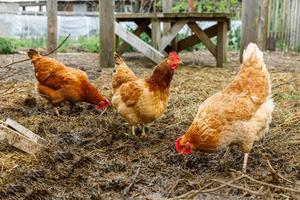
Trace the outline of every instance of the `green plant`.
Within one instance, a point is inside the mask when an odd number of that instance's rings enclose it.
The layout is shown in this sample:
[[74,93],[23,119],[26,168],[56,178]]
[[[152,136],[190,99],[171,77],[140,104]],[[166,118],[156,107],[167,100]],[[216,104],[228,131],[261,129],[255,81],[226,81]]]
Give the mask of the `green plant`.
[[[239,0],[213,0],[215,1],[209,0],[194,0],[194,4],[197,12],[224,12],[231,13],[233,14],[235,18],[239,18],[240,14],[241,5],[241,1]],[[175,2],[172,9],[173,12],[188,12],[188,1],[186,0],[175,0]]]
[[236,50],[240,49],[241,33],[241,29],[239,28],[235,28],[237,29],[233,29],[229,31],[228,38],[229,39],[228,44],[230,50]]
[[0,53],[3,54],[11,54],[15,52],[15,47],[11,39],[9,38],[0,38]]

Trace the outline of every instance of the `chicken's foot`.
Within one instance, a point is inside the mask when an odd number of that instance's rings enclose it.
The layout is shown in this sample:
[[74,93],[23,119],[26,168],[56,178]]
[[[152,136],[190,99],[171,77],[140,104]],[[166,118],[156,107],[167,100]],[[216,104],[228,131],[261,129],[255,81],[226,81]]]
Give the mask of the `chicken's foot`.
[[60,115],[57,107],[54,107],[55,112],[57,116],[61,116]]
[[145,130],[145,126],[142,125],[142,132],[141,136],[144,137],[146,136]]
[[249,155],[249,153],[245,153],[244,156],[243,165],[242,169],[243,173],[246,173],[247,163]]
[[132,135],[135,136],[136,136],[135,131],[135,126],[132,126]]

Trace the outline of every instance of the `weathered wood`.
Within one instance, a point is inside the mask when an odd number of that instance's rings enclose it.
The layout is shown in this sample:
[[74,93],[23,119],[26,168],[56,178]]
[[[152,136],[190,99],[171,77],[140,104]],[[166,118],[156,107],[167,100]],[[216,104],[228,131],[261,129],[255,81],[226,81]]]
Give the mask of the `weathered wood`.
[[[52,1],[47,1],[47,25],[48,29],[47,36],[48,40],[47,41],[47,45],[48,53],[57,47],[57,0],[50,0]],[[55,52],[54,55],[55,57]]]
[[157,18],[153,18],[151,20],[151,24],[152,28],[151,30],[152,46],[157,49],[158,49],[161,37],[161,31],[160,22]]
[[[201,40],[195,35],[193,35],[188,37],[184,39],[183,39],[178,42],[178,50],[179,52],[183,50],[193,46],[199,43],[201,43]],[[218,25],[216,24],[204,30],[203,30],[206,35],[210,38],[211,38],[217,35],[217,31]]]
[[7,140],[8,144],[13,146],[21,150],[30,154],[35,154],[40,151],[43,147],[42,145],[36,142],[31,140],[25,136],[5,126],[1,124],[0,125],[0,138],[6,140]]
[[100,32],[99,37],[100,35],[99,41],[100,39],[100,67],[114,67],[114,50],[115,46],[114,31],[114,1],[104,0],[99,0],[99,15],[100,27],[99,25]]
[[215,52],[217,52],[216,47],[212,42],[209,37],[210,36],[207,36],[205,32],[195,23],[197,22],[192,22],[188,23],[188,25],[190,28],[200,40],[209,51],[213,54],[215,58],[217,57],[217,53]]
[[[134,35],[138,36],[140,35],[147,30],[148,30],[148,33],[151,37],[151,29],[147,26],[149,26],[150,22],[149,20],[146,20],[141,23],[137,23],[136,21],[136,23],[138,26],[136,30],[134,31],[133,32]],[[131,45],[126,42],[123,42],[120,46],[117,51],[118,54],[121,55],[126,52],[126,51],[130,46]]]
[[7,118],[5,122],[8,126],[17,131],[25,136],[29,139],[35,142],[45,145],[47,145],[47,141],[41,137],[37,135],[23,126],[17,122],[9,118]]
[[159,51],[163,51],[170,43],[176,36],[181,29],[183,28],[186,23],[186,20],[182,20],[178,21],[172,26],[170,31],[164,35],[159,43],[160,43],[159,46]]
[[261,11],[259,12],[261,13],[259,19],[258,36],[258,44],[260,44],[260,48],[263,50],[266,50],[267,48],[267,43],[268,25],[268,14],[269,8],[268,10],[269,4],[269,0],[264,0],[259,2],[260,3],[259,7]]
[[116,35],[115,36],[115,50],[118,50],[120,41],[119,37]]
[[250,42],[256,43],[257,44],[259,48],[264,49],[266,45],[265,36],[265,32],[267,28],[267,15],[268,9],[265,9],[268,2],[268,0],[243,0],[242,3],[242,29],[241,40],[240,57],[240,61],[242,61],[242,55],[245,48]]
[[143,41],[138,37],[132,33],[123,28],[119,23],[115,22],[115,33],[121,38],[139,51],[141,52],[147,57],[156,63],[159,63],[164,57],[164,55],[160,52],[154,48]]
[[223,63],[225,63],[227,59],[227,39],[228,23],[224,22],[218,22],[217,42],[217,65],[218,67],[222,67],[223,65]]
[[175,21],[181,19],[185,19],[189,18],[192,20],[198,19],[197,20],[213,21],[225,19],[229,19],[233,16],[232,14],[224,13],[198,13],[196,12],[192,13],[129,13],[117,13],[114,17],[120,21],[125,21],[129,20],[130,21],[138,19],[142,19],[157,18],[161,21]]
[[[162,5],[163,3],[162,7],[163,13],[170,13],[172,12],[173,0],[164,0],[163,2],[162,0]],[[171,24],[167,22],[163,23],[163,34],[165,34],[170,30],[171,26]]]

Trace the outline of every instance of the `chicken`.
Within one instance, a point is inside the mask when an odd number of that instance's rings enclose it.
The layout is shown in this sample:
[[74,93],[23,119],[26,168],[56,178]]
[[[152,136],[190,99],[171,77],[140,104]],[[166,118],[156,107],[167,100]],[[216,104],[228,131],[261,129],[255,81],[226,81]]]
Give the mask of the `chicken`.
[[243,171],[246,172],[247,161],[254,142],[262,138],[268,132],[270,123],[272,118],[272,112],[274,108],[274,104],[271,95],[271,87],[270,76],[263,59],[263,54],[254,43],[250,43],[244,52],[243,57],[243,62],[237,75],[233,80],[226,88],[205,100],[199,107],[197,115],[189,128],[184,135],[176,140],[176,149],[178,153],[187,155],[191,154],[193,150],[197,149],[206,152],[214,152],[233,145],[238,145],[244,153]]
[[173,77],[174,72],[182,62],[176,52],[171,52],[168,57],[156,66],[151,76],[145,79],[138,78],[122,59],[122,58],[115,53],[115,66],[112,83],[113,92],[112,105],[123,118],[125,118],[132,127],[132,134],[135,135],[135,126],[140,125],[142,126],[142,136],[145,136],[145,126],[160,117],[165,112],[170,94],[169,88]]
[[96,105],[97,109],[101,110],[111,105],[110,101],[103,96],[89,80],[87,74],[81,70],[68,67],[54,59],[40,55],[36,50],[30,49],[27,53],[31,59],[35,69],[35,76],[37,80],[36,87],[37,92],[43,97],[47,99],[54,107],[57,114],[60,115],[56,107],[62,102],[67,101],[72,103],[81,102],[85,102],[90,103]]

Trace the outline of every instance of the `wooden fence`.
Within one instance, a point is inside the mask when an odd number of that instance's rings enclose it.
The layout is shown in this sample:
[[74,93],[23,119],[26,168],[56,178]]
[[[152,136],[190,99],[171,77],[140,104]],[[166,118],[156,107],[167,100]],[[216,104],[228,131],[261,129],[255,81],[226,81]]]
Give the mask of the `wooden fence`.
[[275,50],[275,48],[286,51],[300,51],[300,0],[269,0],[269,18],[268,16],[269,21],[268,28],[268,46],[270,50]]

